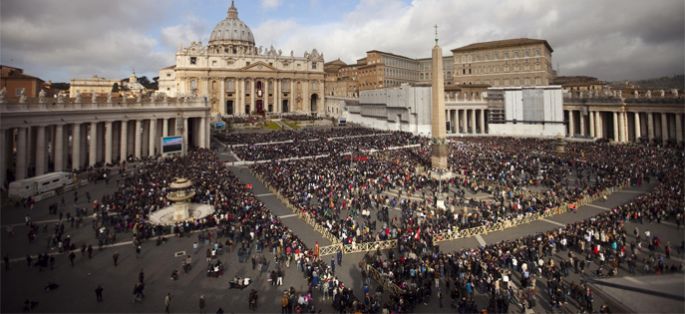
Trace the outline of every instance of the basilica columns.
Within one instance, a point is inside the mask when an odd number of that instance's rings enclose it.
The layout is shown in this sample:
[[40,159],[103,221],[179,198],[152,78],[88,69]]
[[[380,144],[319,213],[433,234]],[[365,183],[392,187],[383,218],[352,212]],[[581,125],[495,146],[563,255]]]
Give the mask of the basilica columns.
[[574,137],[575,135],[575,122],[573,110],[569,110],[569,137]]
[[251,78],[251,82],[250,101],[250,111],[246,114],[249,114],[254,111],[256,110],[256,99],[257,95],[256,88],[256,80],[255,78]]
[[619,134],[619,121],[618,114],[617,112],[613,112],[613,125],[614,133],[613,131],[614,140],[615,142],[619,142],[620,139]]
[[480,129],[480,134],[485,134],[485,111],[484,109],[480,109]]

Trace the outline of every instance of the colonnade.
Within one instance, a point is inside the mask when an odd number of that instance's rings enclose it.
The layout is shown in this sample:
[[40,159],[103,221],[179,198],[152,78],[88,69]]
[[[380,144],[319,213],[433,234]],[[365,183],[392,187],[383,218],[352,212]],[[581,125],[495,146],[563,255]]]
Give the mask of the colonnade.
[[[125,161],[129,156],[137,159],[161,154],[161,137],[179,135],[184,137],[184,151],[190,144],[203,148],[208,147],[209,137],[207,125],[209,121],[204,118],[154,118],[147,119],[113,120],[19,127],[0,129],[0,151],[2,152],[0,162],[0,173],[5,174],[9,165],[8,160],[15,160],[14,169],[14,179],[17,180],[54,171],[65,171],[78,170],[99,165],[108,165]],[[191,133],[189,124],[193,129]]]
[[565,110],[565,119],[567,123],[567,137],[584,137],[596,139],[604,138],[619,143],[633,142],[645,139],[652,141],[658,140],[664,143],[671,141],[683,142],[684,137],[683,127],[685,117],[684,112],[653,111],[630,109],[617,111],[589,110],[571,110]]
[[446,119],[449,123],[450,128],[447,133],[450,134],[487,134],[486,113],[486,109],[482,108],[460,109],[450,109],[448,108],[445,113],[446,115]]

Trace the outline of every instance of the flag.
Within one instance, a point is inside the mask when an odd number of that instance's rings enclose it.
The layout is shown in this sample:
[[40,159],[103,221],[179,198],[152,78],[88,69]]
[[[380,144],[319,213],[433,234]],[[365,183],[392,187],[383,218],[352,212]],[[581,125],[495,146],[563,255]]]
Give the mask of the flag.
[[253,185],[249,183],[247,184],[246,185],[246,189],[251,190],[253,189]]

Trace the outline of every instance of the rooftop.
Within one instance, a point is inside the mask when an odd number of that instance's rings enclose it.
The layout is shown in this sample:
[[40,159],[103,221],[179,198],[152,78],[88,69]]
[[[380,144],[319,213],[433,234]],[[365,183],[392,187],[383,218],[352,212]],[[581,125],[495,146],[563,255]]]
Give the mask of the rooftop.
[[543,44],[552,52],[554,52],[552,48],[546,40],[525,38],[517,38],[515,39],[510,39],[494,41],[477,43],[472,44],[451,50],[453,52],[465,52],[483,49],[492,49],[501,48],[522,46],[536,44]]

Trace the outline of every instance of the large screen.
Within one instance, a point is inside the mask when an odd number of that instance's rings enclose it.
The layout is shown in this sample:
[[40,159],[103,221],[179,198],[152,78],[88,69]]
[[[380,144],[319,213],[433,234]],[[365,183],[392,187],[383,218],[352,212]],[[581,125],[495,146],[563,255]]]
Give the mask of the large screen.
[[163,154],[173,153],[178,152],[182,152],[183,148],[183,137],[181,136],[169,136],[167,137],[162,137],[161,143],[162,151]]

